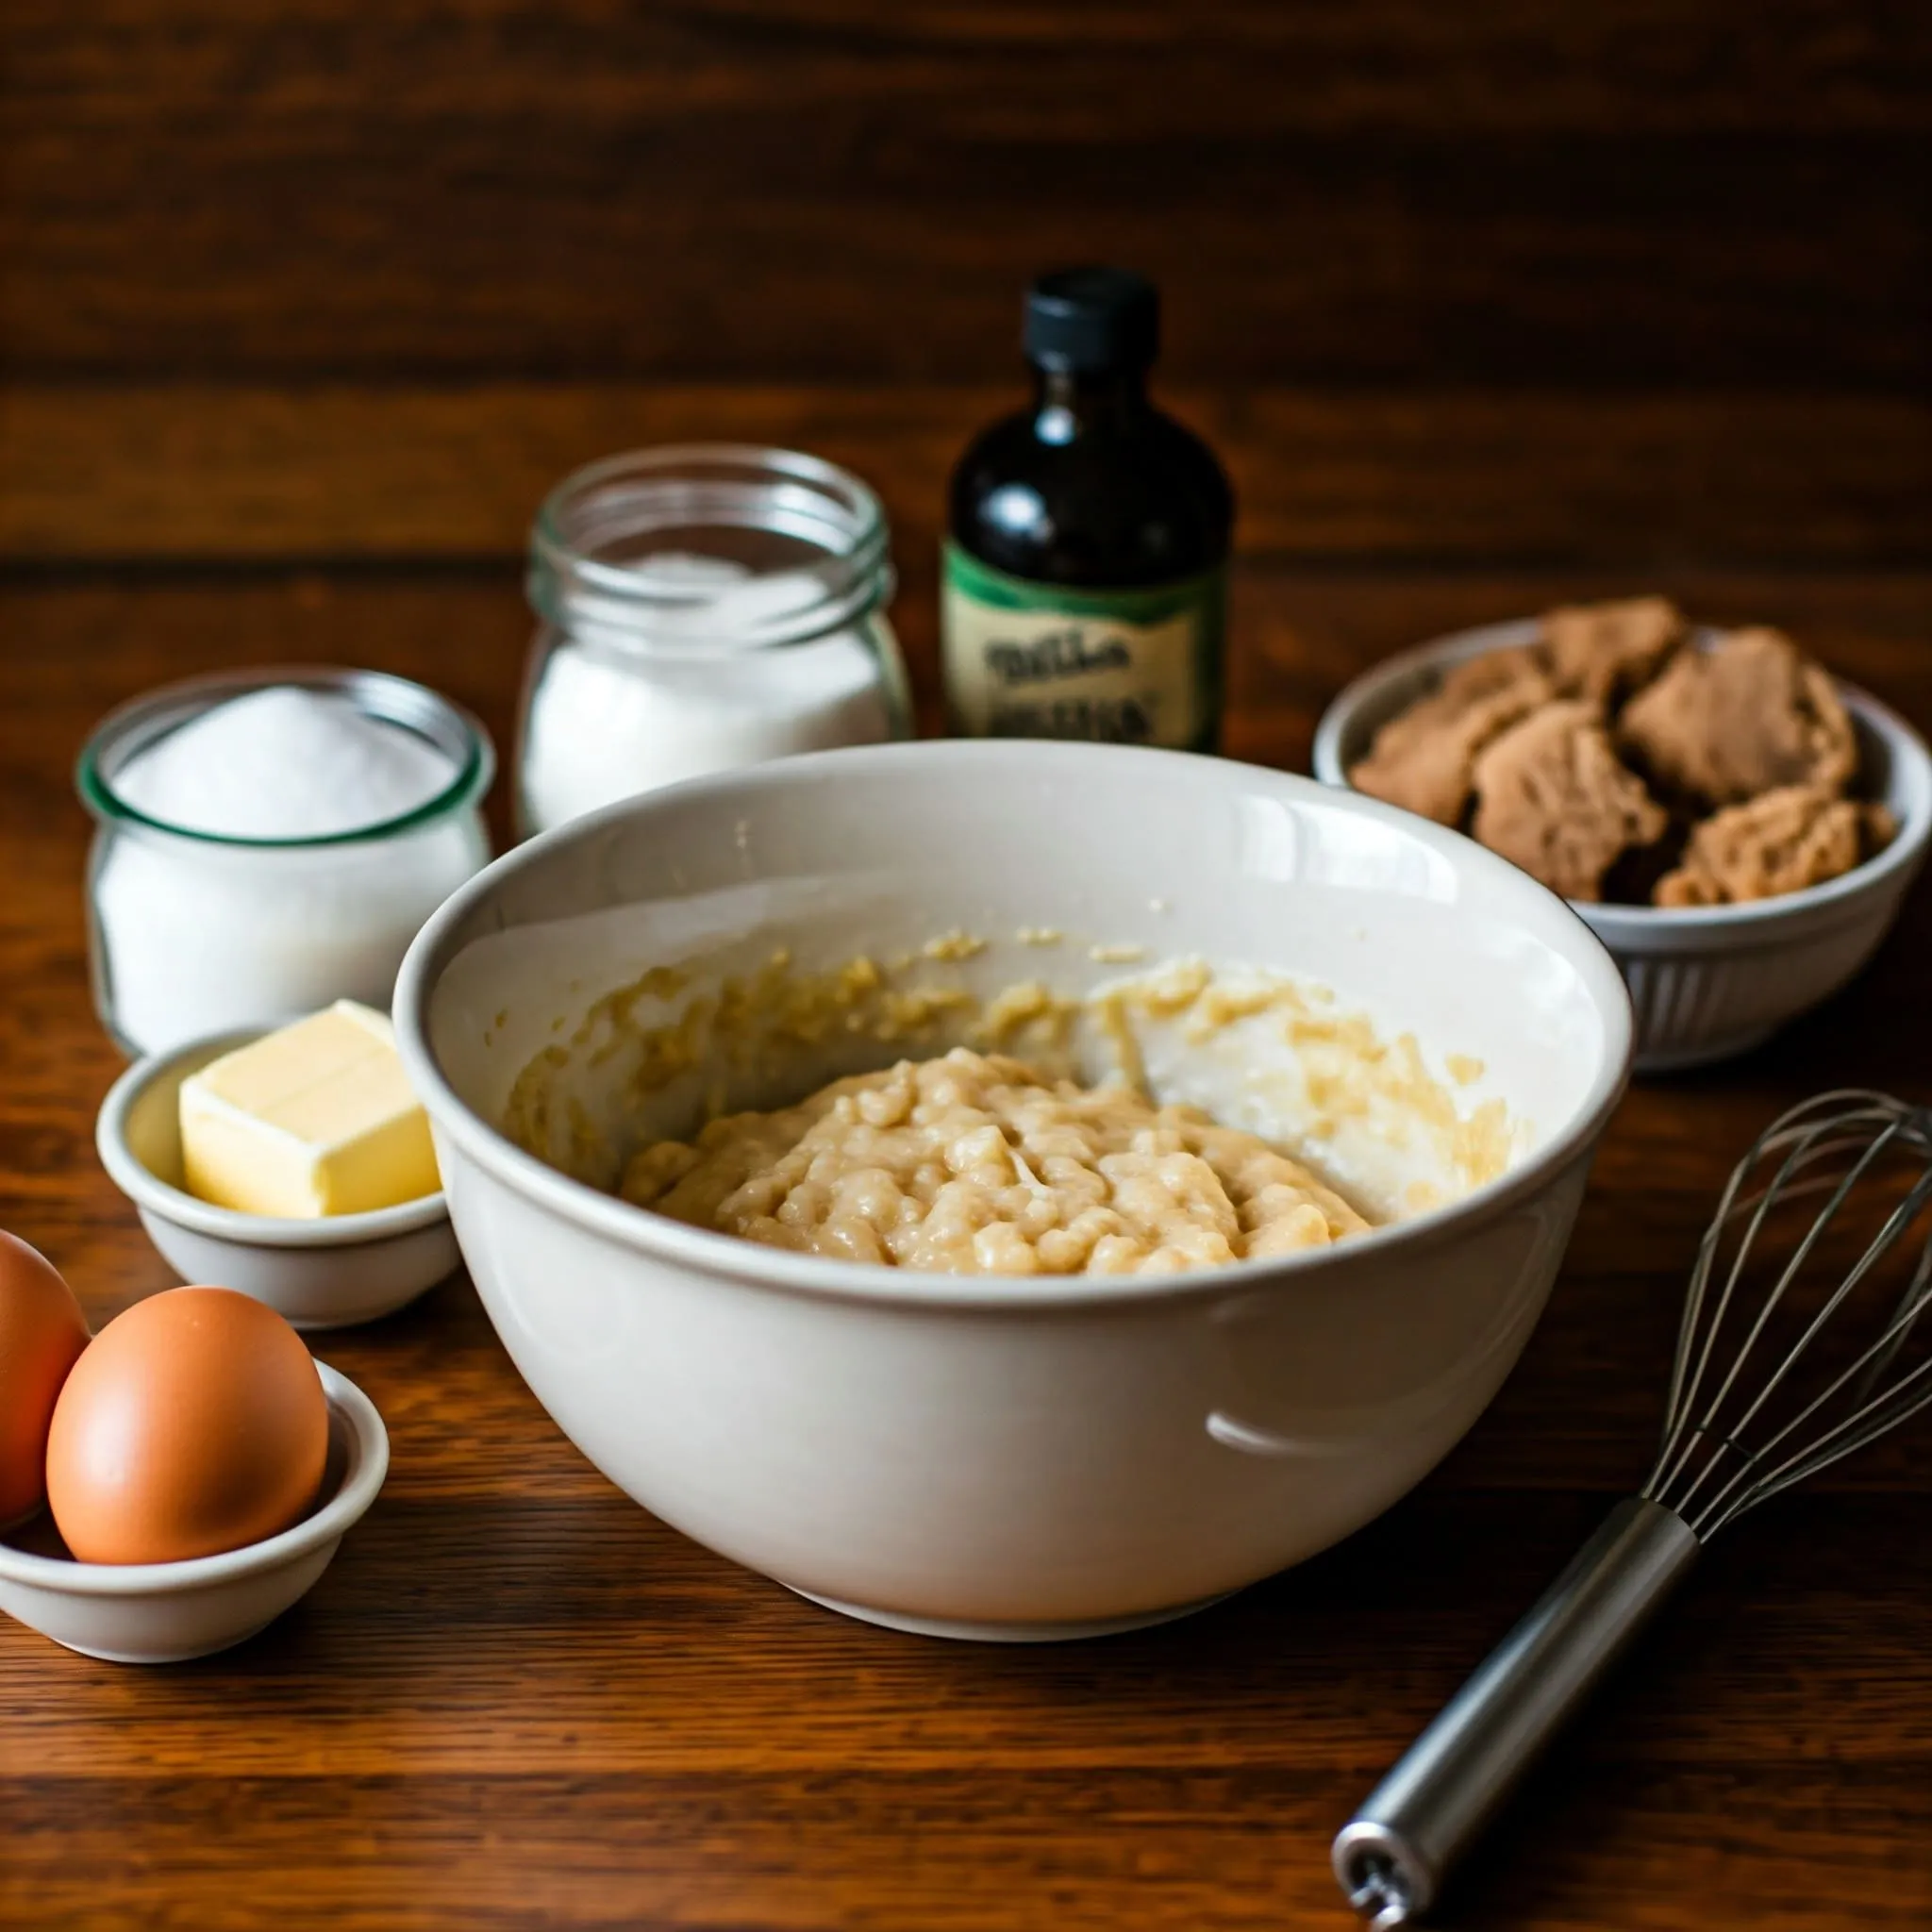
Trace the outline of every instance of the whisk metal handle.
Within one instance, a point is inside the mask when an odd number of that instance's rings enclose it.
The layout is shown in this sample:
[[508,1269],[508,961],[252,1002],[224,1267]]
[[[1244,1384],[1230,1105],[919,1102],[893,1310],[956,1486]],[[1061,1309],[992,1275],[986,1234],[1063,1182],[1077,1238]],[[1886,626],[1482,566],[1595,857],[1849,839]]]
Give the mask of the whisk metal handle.
[[1380,1932],[1409,1925],[1431,1907],[1447,1874],[1527,1772],[1630,1645],[1693,1561],[1701,1547],[1695,1535],[1675,1513],[1642,1497],[1620,1502],[1589,1542],[1380,1783],[1333,1843],[1333,1867],[1352,1905]]

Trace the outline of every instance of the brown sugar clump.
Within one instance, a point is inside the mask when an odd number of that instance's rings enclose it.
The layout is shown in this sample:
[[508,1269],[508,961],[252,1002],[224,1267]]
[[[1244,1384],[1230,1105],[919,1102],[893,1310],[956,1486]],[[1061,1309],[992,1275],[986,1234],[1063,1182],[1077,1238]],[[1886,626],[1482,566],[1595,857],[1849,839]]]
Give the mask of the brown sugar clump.
[[1619,734],[1623,744],[1659,786],[1707,806],[1733,805],[1776,788],[1841,789],[1856,774],[1857,756],[1853,727],[1828,675],[1780,632],[1764,628],[1734,631],[1711,651],[1683,650],[1657,680],[1633,698],[1623,713]]
[[1794,786],[1776,789],[1720,811],[1695,827],[1680,865],[1658,881],[1654,899],[1661,907],[1706,907],[1767,899],[1836,878],[1890,841],[1896,824],[1884,806],[1866,806],[1837,795],[1828,788]]
[[1583,606],[1564,607],[1546,613],[1541,621],[1541,638],[1550,676],[1558,693],[1611,705],[1650,681],[1689,631],[1685,616],[1671,600],[1658,595]]
[[1640,780],[1619,762],[1598,708],[1574,701],[1550,704],[1494,741],[1476,760],[1474,836],[1567,898],[1600,900],[1606,871],[1627,849],[1652,842],[1663,835],[1669,821]]
[[1471,796],[1474,758],[1483,747],[1554,695],[1553,688],[1531,651],[1517,649],[1489,653],[1450,669],[1434,693],[1382,725],[1367,757],[1350,770],[1350,782],[1360,791],[1452,826],[1459,824]]

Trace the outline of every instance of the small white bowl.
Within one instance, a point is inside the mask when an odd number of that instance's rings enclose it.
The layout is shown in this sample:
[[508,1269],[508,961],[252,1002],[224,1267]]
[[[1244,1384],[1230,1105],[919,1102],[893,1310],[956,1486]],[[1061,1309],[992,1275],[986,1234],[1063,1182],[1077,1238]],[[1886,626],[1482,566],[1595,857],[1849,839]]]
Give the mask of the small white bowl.
[[[305,1594],[325,1572],[345,1533],[367,1512],[385,1478],[389,1457],[387,1432],[373,1402],[337,1371],[317,1363],[329,1408],[329,1449],[321,1507],[289,1530],[238,1550],[179,1562],[134,1565],[83,1563],[0,1540],[0,1609],[71,1650],[111,1662],[152,1664],[188,1660],[230,1648],[259,1631]],[[10,1535],[59,1548],[50,1519],[43,1513]]]
[[[1857,688],[1840,681],[1836,689],[1854,723],[1872,795],[1889,805],[1899,829],[1884,850],[1841,877],[1774,899],[1735,906],[1678,908],[1570,902],[1615,958],[1630,991],[1637,1021],[1636,1072],[1658,1074],[1706,1064],[1744,1053],[1838,991],[1864,967],[1890,928],[1932,840],[1932,756],[1920,735],[1895,712]],[[1326,784],[1348,789],[1348,770],[1363,757],[1379,726],[1431,691],[1444,668],[1487,652],[1534,641],[1540,623],[1531,617],[1451,634],[1390,658],[1347,686],[1320,720],[1313,749],[1313,774]]]
[[97,1118],[96,1143],[101,1159],[114,1183],[132,1200],[154,1244],[186,1282],[228,1287],[271,1306],[299,1330],[324,1330],[372,1322],[407,1305],[459,1266],[460,1255],[441,1191],[389,1208],[308,1220],[245,1214],[200,1200],[183,1190],[177,1095],[185,1079],[223,1054],[263,1036],[257,1026],[208,1038],[136,1062],[111,1087]]

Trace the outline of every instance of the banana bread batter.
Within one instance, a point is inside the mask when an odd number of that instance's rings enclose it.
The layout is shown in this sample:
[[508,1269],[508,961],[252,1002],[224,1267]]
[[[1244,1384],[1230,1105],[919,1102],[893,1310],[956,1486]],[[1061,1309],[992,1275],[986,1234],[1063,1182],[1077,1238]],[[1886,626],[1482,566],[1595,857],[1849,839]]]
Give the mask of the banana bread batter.
[[631,1159],[619,1191],[625,1199],[684,1222],[782,1248],[924,1272],[1008,1274],[1165,1274],[1324,1245],[1370,1227],[1362,1216],[1307,1170],[1252,1133],[1218,1125],[1192,1108],[1160,1108],[1126,1087],[1090,1089],[1046,1078],[1021,1061],[958,1048],[942,1057],[839,1080],[789,1109],[734,1114],[709,1124],[693,1143],[662,1141]]

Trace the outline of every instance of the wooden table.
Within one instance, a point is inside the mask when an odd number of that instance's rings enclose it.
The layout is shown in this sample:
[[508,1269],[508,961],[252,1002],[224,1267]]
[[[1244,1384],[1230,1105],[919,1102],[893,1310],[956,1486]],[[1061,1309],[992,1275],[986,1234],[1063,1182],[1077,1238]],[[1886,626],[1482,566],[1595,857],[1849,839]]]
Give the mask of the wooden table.
[[[1320,707],[1356,668],[1420,637],[1578,595],[1663,588],[1707,618],[1777,621],[1924,725],[1932,723],[1932,448],[1923,186],[1932,131],[1921,15],[1862,0],[1490,0],[1448,10],[1422,0],[1045,0],[941,8],[887,0],[12,0],[0,111],[0,1221],[57,1258],[98,1321],[170,1279],[92,1155],[92,1116],[118,1064],[87,1005],[80,891],[87,830],[68,776],[82,736],[108,706],[177,674],[276,658],[360,662],[425,677],[481,712],[505,750],[526,634],[518,557],[532,505],[571,466],[621,446],[697,436],[775,440],[851,463],[882,490],[904,577],[896,613],[931,721],[935,541],[942,475],[966,436],[1012,395],[1018,288],[1070,252],[1144,264],[1170,293],[1169,391],[1225,454],[1242,498],[1231,751],[1300,768]],[[708,1927],[709,1932],[1192,1932],[1344,1926],[1326,1844],[1366,1788],[1650,1457],[1683,1275],[1724,1169],[1778,1107],[1821,1085],[1870,1080],[1932,1098],[1931,888],[1857,989],[1745,1062],[1632,1091],[1611,1129],[1550,1311],[1493,1411],[1418,1493],[1342,1548],[1177,1627],[1065,1649],[958,1648],[844,1623],[676,1538],[613,1491],[563,1441],[521,1384],[460,1279],[394,1321],[322,1344],[386,1413],[395,1452],[390,1486],[311,1600],[232,1657],[150,1673],[93,1664],[0,1624],[0,1924],[9,1927]],[[1469,1880],[1452,1923],[1474,1928],[1926,1927],[1932,1921],[1932,1428],[1739,1528]]]
[[[666,1925],[748,1928],[1341,1927],[1326,1841],[1367,1786],[1649,1457],[1683,1274],[1725,1166],[1781,1103],[1840,1079],[1932,1091],[1932,1038],[1920,1018],[1932,902],[1924,895],[1858,989],[1744,1063],[1633,1091],[1609,1134],[1561,1282],[1525,1358],[1485,1421],[1420,1492],[1338,1551],[1178,1626],[1099,1643],[1016,1650],[952,1646],[844,1623],[678,1538],[616,1493],[565,1442],[521,1383],[460,1279],[391,1322],[319,1343],[380,1405],[394,1439],[389,1488],[309,1601],[231,1657],[145,1673],[74,1657],[17,1625],[0,1626],[0,1921],[11,1925]],[[1923,1434],[1740,1529],[1507,1833],[1507,1853],[1473,1875],[1457,1923],[1476,1926],[1924,1925],[1932,1920],[1932,1541],[1925,1533],[1932,1446]],[[92,1156],[92,1114],[117,1064],[87,1008],[79,894],[86,826],[68,791],[71,752],[108,704],[178,671],[260,656],[341,656],[445,682],[504,735],[525,630],[514,582],[22,588],[4,600],[0,936],[0,1219],[58,1258],[98,1320],[171,1279]],[[1259,565],[1242,571],[1237,751],[1302,763],[1317,701],[1348,668],[1429,626],[1530,607],[1554,588],[1542,579],[1308,583]],[[1707,580],[1675,584],[1702,607],[1781,617],[1911,714],[1932,718],[1922,585]]]

